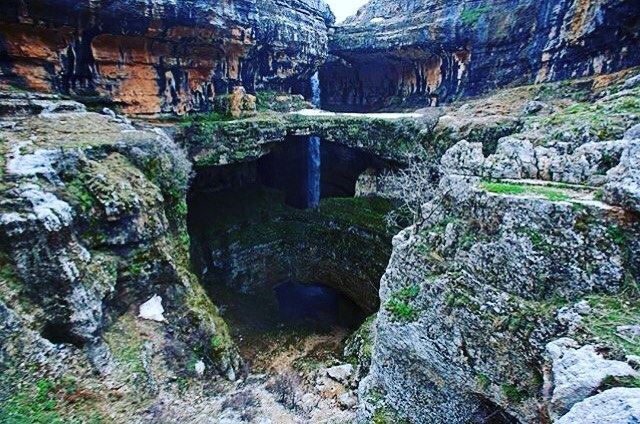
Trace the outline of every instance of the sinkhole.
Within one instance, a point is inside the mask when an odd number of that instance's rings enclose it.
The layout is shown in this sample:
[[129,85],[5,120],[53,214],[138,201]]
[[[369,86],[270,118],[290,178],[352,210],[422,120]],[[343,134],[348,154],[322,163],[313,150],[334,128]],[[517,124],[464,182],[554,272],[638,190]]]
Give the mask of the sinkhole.
[[258,335],[284,329],[326,330],[337,327],[352,331],[379,308],[379,283],[391,255],[391,236],[384,219],[393,206],[390,200],[374,196],[355,197],[360,176],[383,172],[395,165],[372,154],[333,143],[324,142],[318,137],[293,137],[270,147],[270,153],[257,160],[229,165],[198,167],[188,198],[189,209],[188,226],[191,239],[191,255],[194,268],[230,326],[240,345]]

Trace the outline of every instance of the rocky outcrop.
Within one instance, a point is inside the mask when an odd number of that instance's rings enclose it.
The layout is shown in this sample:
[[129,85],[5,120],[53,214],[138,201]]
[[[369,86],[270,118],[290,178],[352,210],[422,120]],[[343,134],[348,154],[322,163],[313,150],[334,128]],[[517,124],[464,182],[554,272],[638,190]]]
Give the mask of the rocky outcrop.
[[639,95],[622,80],[607,89],[621,94],[597,94],[594,101],[563,106],[545,96],[544,105],[531,104],[525,87],[463,104],[440,108],[431,143],[445,143],[460,140],[442,156],[439,178],[429,201],[424,206],[422,222],[396,235],[390,263],[380,285],[381,307],[375,322],[370,372],[360,385],[360,415],[362,419],[440,423],[494,422],[596,422],[601,407],[613,416],[638,420],[632,389],[618,389],[604,397],[609,387],[637,385],[636,361],[637,347],[632,331],[638,315],[637,296],[640,227],[634,203],[635,145],[632,129],[637,121],[618,100],[634,106]]
[[558,424],[571,424],[575,423],[594,424],[606,424],[629,423],[638,421],[640,414],[640,389],[624,388],[614,388],[592,397],[578,404],[567,414],[557,421]]
[[253,93],[257,90],[292,90],[305,93],[309,90],[309,80],[327,55],[327,26],[333,22],[333,16],[323,0],[267,1],[248,0],[212,3],[205,0],[155,1],[125,0],[112,2],[31,0],[27,1],[9,0],[0,4],[0,82],[27,89],[68,94],[92,98],[94,102],[112,102],[128,113],[147,114],[211,110],[216,97],[230,93],[238,85]]
[[[90,361],[94,370],[104,375],[110,375],[123,364],[122,347],[107,336],[124,321],[131,323],[116,342],[132,338],[136,320],[124,318],[137,315],[139,306],[158,294],[164,299],[165,321],[156,331],[165,333],[205,355],[210,370],[233,378],[241,364],[228,335],[226,325],[189,268],[189,240],[186,231],[186,193],[192,165],[171,138],[158,129],[138,130],[124,119],[109,115],[77,111],[37,114],[0,121],[0,136],[3,150],[2,203],[0,210],[0,255],[2,262],[3,283],[0,292],[0,303],[27,333],[8,328],[0,332],[0,338],[10,355],[6,360],[30,363],[42,353],[36,350],[16,348],[26,333],[35,345],[58,346],[79,361]],[[30,102],[56,102],[55,97],[31,95]],[[182,353],[177,363],[189,361],[189,353]],[[65,371],[42,368],[43,373]],[[144,343],[136,339],[136,349]],[[133,358],[142,352],[134,349]],[[213,346],[212,339],[220,341]]]
[[190,123],[179,137],[197,166],[223,165],[256,160],[269,154],[275,146],[282,144],[291,137],[300,136],[319,136],[324,141],[358,149],[391,161],[404,162],[417,155],[442,155],[442,146],[429,145],[428,140],[436,121],[427,116],[401,116],[391,119],[376,117],[340,115],[327,115],[309,116],[299,113],[293,113],[280,115],[264,113],[253,118],[233,121],[203,120]]
[[321,80],[324,109],[345,111],[369,111],[381,109],[434,106],[461,96],[470,96],[508,85],[559,80],[610,72],[637,65],[640,61],[638,46],[640,31],[637,20],[640,6],[632,1],[549,0],[487,1],[469,1],[405,0],[399,1],[373,0],[361,9],[356,16],[337,27],[330,40],[330,52],[333,57],[322,69]]

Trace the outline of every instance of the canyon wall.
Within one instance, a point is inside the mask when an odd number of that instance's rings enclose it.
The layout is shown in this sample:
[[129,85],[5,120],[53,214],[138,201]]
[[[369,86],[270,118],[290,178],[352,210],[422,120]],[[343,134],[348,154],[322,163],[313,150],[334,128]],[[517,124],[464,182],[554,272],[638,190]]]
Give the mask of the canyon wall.
[[502,0],[496,1],[474,0],[443,1],[439,0],[373,0],[331,34],[329,47],[331,58],[321,72],[324,109],[344,111],[366,111],[434,106],[461,96],[471,96],[500,87],[566,79],[611,72],[640,63],[640,3],[630,0]]
[[263,90],[306,91],[310,78],[327,56],[327,26],[335,20],[324,0],[252,0],[212,2],[201,0],[131,0],[119,1],[31,0],[27,1],[9,0],[0,4],[0,83],[31,90],[57,92],[113,102],[127,113],[150,114],[165,112],[209,111],[216,96],[225,95],[238,86],[244,86],[247,91]]

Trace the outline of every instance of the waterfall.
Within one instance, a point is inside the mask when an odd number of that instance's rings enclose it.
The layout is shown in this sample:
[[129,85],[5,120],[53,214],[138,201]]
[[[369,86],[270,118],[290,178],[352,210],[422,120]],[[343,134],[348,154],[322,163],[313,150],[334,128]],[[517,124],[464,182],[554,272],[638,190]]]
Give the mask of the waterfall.
[[320,147],[320,137],[314,136],[310,136],[307,141],[307,203],[307,208],[318,208],[320,201],[320,177],[321,170]]
[[321,90],[319,76],[319,72],[316,72],[311,78],[311,83],[312,97],[311,101],[314,106],[319,109],[321,108]]

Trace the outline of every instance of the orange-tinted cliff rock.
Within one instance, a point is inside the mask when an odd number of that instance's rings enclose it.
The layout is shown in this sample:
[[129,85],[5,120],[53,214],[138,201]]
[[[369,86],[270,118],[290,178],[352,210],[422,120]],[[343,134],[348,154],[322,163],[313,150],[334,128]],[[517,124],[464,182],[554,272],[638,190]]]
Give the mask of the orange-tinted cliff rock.
[[0,5],[0,83],[38,91],[57,92],[113,101],[127,113],[148,114],[171,112],[205,111],[210,109],[216,96],[230,93],[236,86],[244,86],[248,92],[263,89],[291,90],[305,93],[310,78],[327,55],[327,26],[334,18],[323,0],[240,0],[232,1],[180,0],[120,0],[116,1],[72,0],[5,0]]

